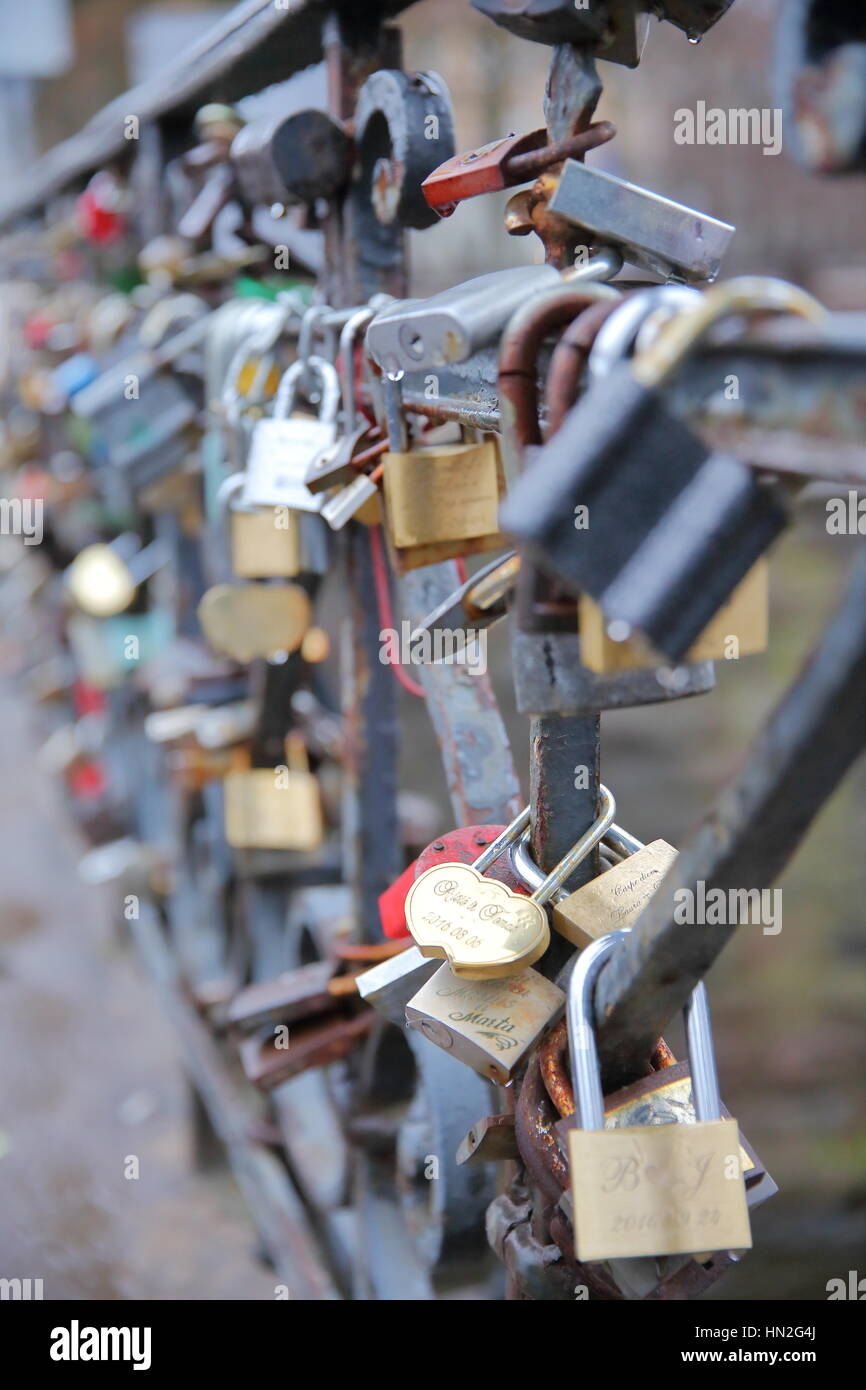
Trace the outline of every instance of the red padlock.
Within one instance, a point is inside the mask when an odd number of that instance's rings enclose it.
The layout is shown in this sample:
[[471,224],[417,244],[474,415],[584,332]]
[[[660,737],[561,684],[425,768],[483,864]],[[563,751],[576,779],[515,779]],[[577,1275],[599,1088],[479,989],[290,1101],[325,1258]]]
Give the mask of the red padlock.
[[[441,862],[472,863],[506,827],[494,824],[463,827],[453,830],[431,842],[378,899],[383,934],[390,939],[405,939],[411,936],[405,922],[405,901],[414,880],[429,868]],[[484,874],[501,881],[514,891],[528,896],[532,890],[514,873],[509,856],[505,852]]]
[[583,160],[586,153],[613,138],[616,129],[610,122],[601,121],[559,142],[548,144],[548,134],[544,128],[522,135],[510,135],[473,150],[456,155],[431,172],[420,187],[428,204],[442,217],[450,216],[462,200],[500,190],[536,179],[541,173],[568,158]]

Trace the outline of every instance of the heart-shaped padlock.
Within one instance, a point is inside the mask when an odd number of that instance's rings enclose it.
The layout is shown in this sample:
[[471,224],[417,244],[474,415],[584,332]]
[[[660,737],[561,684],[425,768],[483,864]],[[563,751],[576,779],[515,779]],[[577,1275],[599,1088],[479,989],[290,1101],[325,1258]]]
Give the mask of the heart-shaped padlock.
[[530,816],[529,807],[518,815],[472,864],[446,862],[429,868],[414,882],[405,900],[406,922],[422,954],[446,959],[454,973],[466,979],[486,979],[514,975],[539,959],[549,945],[550,933],[544,905],[561,887],[579,863],[603,837],[615,816],[615,803],[608,789],[600,788],[602,810],[596,821],[529,898],[519,895],[504,884],[484,877],[484,870],[525,832]]

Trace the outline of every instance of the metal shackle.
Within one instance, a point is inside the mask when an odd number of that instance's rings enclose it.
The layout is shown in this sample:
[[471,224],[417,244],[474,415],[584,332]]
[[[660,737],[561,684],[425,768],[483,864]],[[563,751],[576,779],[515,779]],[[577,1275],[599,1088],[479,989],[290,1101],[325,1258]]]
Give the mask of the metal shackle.
[[593,824],[585,831],[549,874],[545,875],[532,860],[529,848],[529,811],[524,812],[525,820],[520,837],[513,846],[511,857],[514,870],[533,890],[532,899],[542,905],[561,894],[565,883],[577,867],[606,835],[613,824],[616,811],[615,799],[609,789],[602,784],[599,789],[600,812]]
[[[602,966],[630,931],[618,930],[606,934],[587,946],[578,957],[569,982],[567,1000],[567,1016],[571,1070],[578,1125],[585,1130],[600,1130],[604,1128],[604,1101],[593,1017],[595,985]],[[683,1010],[692,1087],[692,1098],[697,1122],[717,1121],[721,1116],[721,1105],[708,1000],[703,982],[698,982]]]
[[615,365],[631,351],[647,321],[661,311],[667,311],[670,316],[701,301],[700,290],[683,285],[669,284],[645,289],[631,295],[609,315],[599,330],[589,354],[587,368],[589,379],[594,380],[608,375]]
[[365,330],[376,314],[376,309],[371,305],[365,305],[356,310],[346,321],[340,333],[339,348],[343,376],[342,395],[343,429],[347,432],[353,430],[359,422],[356,397],[355,368],[355,351],[356,341],[360,333]]
[[286,419],[294,407],[300,386],[308,379],[306,373],[310,372],[318,378],[323,389],[318,409],[318,418],[327,423],[336,425],[340,399],[340,383],[336,368],[325,359],[314,355],[304,360],[300,358],[290,365],[281,378],[275,394],[272,419]]
[[218,528],[218,536],[222,546],[223,558],[228,574],[232,573],[232,556],[230,514],[234,510],[252,510],[235,505],[235,500],[243,489],[246,478],[245,472],[241,471],[225,478],[219,486],[216,496],[216,520]]

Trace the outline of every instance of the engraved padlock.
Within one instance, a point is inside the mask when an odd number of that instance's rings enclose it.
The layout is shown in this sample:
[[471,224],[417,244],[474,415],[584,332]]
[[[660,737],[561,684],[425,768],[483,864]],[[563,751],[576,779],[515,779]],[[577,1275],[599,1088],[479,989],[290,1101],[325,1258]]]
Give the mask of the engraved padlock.
[[551,939],[545,904],[558,892],[580,863],[602,839],[615,817],[615,802],[607,787],[600,787],[601,812],[596,820],[528,898],[519,895],[503,883],[484,877],[484,871],[527,831],[531,809],[525,808],[471,864],[448,862],[433,865],[415,880],[405,900],[406,923],[423,955],[445,957],[454,973],[464,979],[488,980],[517,974],[542,956]]
[[600,968],[628,933],[612,932],[595,941],[580,954],[569,983],[567,1008],[570,1054],[578,1127],[568,1132],[575,1251],[580,1262],[751,1248],[752,1243],[743,1170],[748,1161],[742,1150],[736,1120],[722,1116],[706,990],[702,982],[696,986],[684,1010],[695,1120],[680,1106],[667,1122],[619,1127],[605,1113],[593,1019],[593,990]]
[[447,964],[441,966],[405,1005],[405,1022],[453,1057],[500,1085],[507,1085],[520,1065],[546,1028],[558,1019],[565,1004],[565,995],[559,987],[531,967],[504,979],[465,980],[458,977]]
[[[576,946],[582,948],[607,932],[631,926],[657,888],[678,851],[661,838],[645,844],[618,825],[611,824],[599,845],[601,870],[598,875],[571,893],[560,889],[551,899],[553,927]],[[513,869],[524,882],[536,889],[544,882],[545,875],[532,858],[528,837],[524,834],[512,847],[510,852]]]
[[555,902],[551,911],[554,928],[575,946],[583,948],[607,933],[631,927],[659,886],[677,855],[676,849],[661,838],[644,844],[614,825],[608,835],[608,843],[625,851],[624,856],[593,879]]
[[[340,399],[339,377],[333,365],[321,357],[311,356],[293,363],[281,378],[275,398],[271,417],[257,421],[253,429],[245,473],[245,483],[241,501],[248,506],[282,506],[299,511],[319,512],[324,500],[322,494],[313,495],[306,486],[305,479],[314,460],[335,441],[337,430],[337,415]],[[303,380],[308,380],[308,373],[318,379],[321,388],[318,415],[303,415],[294,410]]]

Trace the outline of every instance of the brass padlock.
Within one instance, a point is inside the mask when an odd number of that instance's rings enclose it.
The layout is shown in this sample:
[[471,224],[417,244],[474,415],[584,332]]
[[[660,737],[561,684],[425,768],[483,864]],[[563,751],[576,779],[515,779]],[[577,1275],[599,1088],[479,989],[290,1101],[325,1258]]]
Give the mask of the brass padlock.
[[198,618],[207,641],[214,652],[245,663],[257,658],[266,658],[279,651],[291,652],[298,649],[311,622],[311,605],[307,593],[298,585],[289,583],[280,585],[248,583],[241,585],[218,584],[205,592],[198,606]]
[[229,772],[224,781],[225,809],[225,833],[228,843],[235,849],[279,849],[309,851],[320,846],[325,833],[319,785],[316,776],[310,772],[305,747],[299,735],[291,733],[286,740],[286,764],[275,768],[245,768]]
[[578,1125],[568,1136],[576,1255],[580,1262],[751,1248],[751,1239],[738,1126],[733,1118],[722,1119],[706,992],[702,982],[697,985],[684,1012],[696,1119],[672,1117],[674,1122],[607,1127],[592,1020],[592,992],[601,965],[626,933],[612,933],[598,939],[581,953],[569,984],[568,1007],[569,1040]]
[[615,803],[610,791],[600,787],[601,814],[529,897],[518,895],[504,883],[485,877],[483,872],[522,836],[528,834],[529,807],[520,813],[471,864],[450,861],[438,862],[415,879],[405,899],[406,924],[423,955],[445,957],[455,974],[464,979],[485,980],[514,975],[536,961],[548,947],[550,936],[545,905],[556,895],[579,864],[605,836],[615,817]]
[[404,571],[451,558],[507,547],[498,525],[498,506],[506,487],[497,439],[489,435],[479,442],[429,446],[384,454],[384,492],[386,521],[398,571]]
[[[683,660],[690,663],[707,660],[732,659],[766,650],[768,642],[769,606],[768,561],[762,557],[752,568],[711,620]],[[583,665],[600,674],[629,669],[655,667],[659,661],[648,648],[632,640],[618,641],[611,638],[609,626],[600,608],[588,594],[581,594],[579,602],[580,659]]]
[[220,487],[217,498],[218,507],[224,523],[228,525],[228,544],[231,569],[236,577],[246,579],[289,578],[296,576],[302,569],[300,525],[298,512],[286,506],[250,506],[242,504],[239,499],[245,480],[243,472],[228,477]]
[[644,845],[629,837],[628,856],[573,892],[555,902],[552,911],[553,924],[557,931],[579,949],[611,931],[631,927],[661,882],[678,852],[661,838]]
[[481,1074],[504,1086],[510,1081],[516,1069],[548,1025],[556,1021],[564,1006],[565,996],[560,988],[531,967],[506,979],[469,980],[458,978],[447,964],[440,967],[410,1000],[405,1009],[406,1022],[436,1045]]

